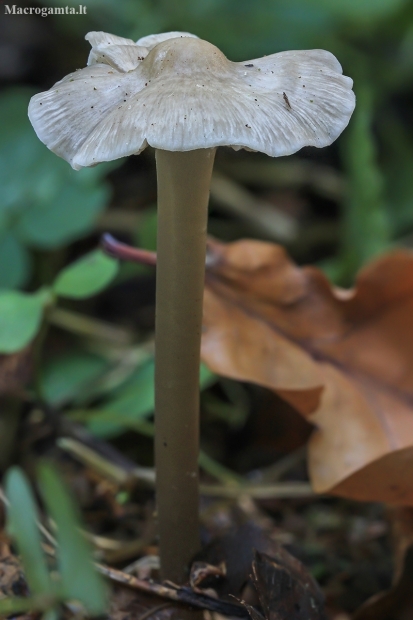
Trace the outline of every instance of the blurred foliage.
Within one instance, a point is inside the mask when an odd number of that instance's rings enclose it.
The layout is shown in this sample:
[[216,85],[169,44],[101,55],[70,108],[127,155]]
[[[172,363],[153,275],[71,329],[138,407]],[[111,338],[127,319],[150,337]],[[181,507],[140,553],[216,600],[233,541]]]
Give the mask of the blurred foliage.
[[53,519],[57,533],[57,560],[58,580],[56,573],[51,578],[49,564],[41,545],[40,520],[35,500],[27,478],[20,468],[14,467],[8,470],[5,480],[5,490],[8,503],[8,532],[17,543],[30,592],[30,598],[11,599],[3,598],[0,602],[0,615],[26,610],[37,611],[56,611],[61,603],[67,601],[75,601],[82,604],[88,615],[95,616],[105,613],[107,606],[107,596],[104,582],[93,566],[90,547],[79,528],[80,520],[75,507],[59,476],[51,465],[41,462],[38,471],[38,478],[41,494],[49,516]]
[[90,232],[97,217],[106,205],[109,197],[109,187],[102,179],[111,166],[107,165],[83,170],[76,174],[67,164],[44,147],[35,134],[27,116],[27,108],[30,97],[34,92],[27,89],[12,89],[2,94],[0,101],[0,114],[2,118],[2,131],[0,137],[0,255],[1,262],[0,277],[0,288],[14,288],[27,283],[31,269],[31,259],[29,251],[32,248],[49,250],[66,245]]
[[[242,60],[287,49],[313,47],[320,41],[332,41],[340,34],[371,35],[374,28],[381,25],[385,19],[402,17],[402,12],[409,4],[409,0],[337,0],[333,2],[326,0],[262,0],[252,3],[247,0],[200,0],[196,3],[186,0],[173,4],[165,0],[125,0],[121,7],[108,0],[91,0],[88,4],[88,12],[96,28],[136,39],[149,33],[176,30],[186,30],[214,43],[234,60]],[[72,20],[71,27],[80,33],[84,22]],[[48,0],[47,4],[59,6],[57,0]],[[72,0],[69,4],[77,6],[76,2]]]
[[12,353],[23,348],[33,339],[40,327],[41,323],[43,308],[43,301],[41,295],[32,295],[15,291],[5,291],[0,293],[0,351],[3,353]]
[[116,275],[118,267],[117,261],[103,254],[101,249],[88,254],[72,264],[64,268],[57,276],[51,288],[44,287],[33,293],[24,293],[16,291],[0,291],[0,353],[12,353],[20,350],[29,344],[40,330],[44,311],[57,303],[57,297],[65,297],[79,299],[92,296],[108,285]]
[[41,394],[46,403],[52,406],[58,407],[68,402],[75,400],[80,394],[82,389],[98,379],[104,371],[108,371],[111,367],[108,361],[97,355],[84,351],[77,350],[68,352],[63,356],[56,357],[51,360],[44,366],[41,379]]
[[[149,417],[154,412],[154,359],[152,356],[147,362],[139,366],[129,379],[124,382],[97,408],[90,409],[85,412],[75,411],[71,414],[76,419],[86,423],[89,429],[97,436],[108,438],[115,437],[129,429],[138,430],[146,428],[140,423]],[[208,387],[216,381],[216,376],[202,363],[200,371],[200,387],[201,391]]]
[[57,277],[53,285],[53,291],[57,296],[80,299],[96,294],[106,287],[114,278],[118,269],[118,263],[114,260],[106,256],[101,250],[97,250],[81,258],[61,271]]

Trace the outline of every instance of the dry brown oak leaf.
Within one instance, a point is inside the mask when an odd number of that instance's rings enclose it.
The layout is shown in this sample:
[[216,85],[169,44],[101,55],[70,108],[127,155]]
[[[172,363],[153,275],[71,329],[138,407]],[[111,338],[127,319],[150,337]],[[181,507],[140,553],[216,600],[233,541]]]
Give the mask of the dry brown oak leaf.
[[262,385],[273,390],[295,407],[315,428],[309,442],[308,458],[311,481],[316,492],[329,493],[367,501],[383,501],[413,506],[413,253],[401,250],[385,255],[360,271],[354,290],[345,291],[334,288],[320,270],[313,267],[298,268],[279,245],[247,240],[224,245],[212,240],[208,244],[202,349],[202,360],[214,371],[225,376]]

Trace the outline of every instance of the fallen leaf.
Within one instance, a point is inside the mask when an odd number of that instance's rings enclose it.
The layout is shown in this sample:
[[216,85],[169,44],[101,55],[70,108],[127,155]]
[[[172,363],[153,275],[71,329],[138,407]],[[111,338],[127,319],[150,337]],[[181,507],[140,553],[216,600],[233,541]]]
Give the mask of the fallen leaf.
[[281,246],[255,241],[240,241],[226,245],[211,240],[208,244],[202,350],[203,361],[216,373],[236,379],[256,383],[275,391],[298,410],[315,428],[309,442],[309,470],[314,489],[322,494],[327,492],[360,500],[413,505],[413,252],[398,250],[379,258],[360,272],[354,289],[349,291],[335,289],[319,269],[311,267],[301,268],[295,265]]
[[[304,565],[272,537],[254,523],[248,522],[233,526],[227,531],[216,537],[200,552],[199,556],[208,559],[203,564],[210,569],[225,566],[225,570],[212,586],[222,601],[238,599],[254,620],[325,620],[323,593]],[[191,567],[191,574],[202,564],[196,560]],[[262,610],[257,609],[258,604]]]
[[268,536],[268,533],[250,521],[243,522],[243,517],[235,512],[232,517],[233,521],[230,528],[212,539],[197,555],[194,562],[195,566],[200,560],[217,567],[225,564],[225,575],[212,586],[221,598],[228,600],[228,596],[245,599],[245,588],[250,579],[252,566],[254,559],[254,549],[269,555],[275,555],[279,549],[279,544]]
[[[6,598],[21,597],[27,596],[29,591],[19,559],[11,552],[9,544],[2,539],[0,543],[0,599]],[[23,613],[13,616],[21,620],[32,620],[32,613]]]
[[253,579],[266,620],[326,620],[324,609],[324,597],[318,585],[305,568],[301,562],[289,554],[286,550],[279,546],[276,556],[271,557],[256,550],[253,565]]

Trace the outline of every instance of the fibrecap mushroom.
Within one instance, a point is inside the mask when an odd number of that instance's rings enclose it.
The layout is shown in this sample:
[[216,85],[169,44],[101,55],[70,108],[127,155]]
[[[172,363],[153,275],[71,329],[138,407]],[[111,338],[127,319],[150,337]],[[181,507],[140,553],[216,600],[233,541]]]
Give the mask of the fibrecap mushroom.
[[215,151],[219,145],[264,152],[270,156],[290,155],[304,146],[324,147],[332,143],[348,124],[355,105],[351,79],[342,75],[341,65],[332,54],[324,50],[288,51],[242,62],[231,62],[215,46],[188,33],[172,32],[144,37],[136,42],[102,32],[91,32],[85,37],[92,45],[87,67],[70,74],[47,91],[33,97],[29,106],[29,116],[39,138],[54,152],[68,161],[75,169],[139,153],[149,145],[156,149],[158,185],[158,241],[156,323],[156,374],[155,379],[157,504],[162,572],[164,577],[178,582],[183,580],[185,565],[199,546],[198,509],[198,384],[208,198]]
[[272,156],[290,155],[305,146],[323,147],[332,143],[347,125],[355,104],[351,78],[342,75],[341,66],[332,54],[324,50],[288,51],[249,61],[232,63],[212,44],[185,33],[168,33],[146,37],[136,42],[104,33],[92,32],[85,36],[92,45],[87,68],[71,73],[48,91],[32,97],[29,109],[29,117],[40,139],[53,151],[71,163],[75,169],[141,152],[147,146],[170,151],[187,151],[224,146],[257,150]]

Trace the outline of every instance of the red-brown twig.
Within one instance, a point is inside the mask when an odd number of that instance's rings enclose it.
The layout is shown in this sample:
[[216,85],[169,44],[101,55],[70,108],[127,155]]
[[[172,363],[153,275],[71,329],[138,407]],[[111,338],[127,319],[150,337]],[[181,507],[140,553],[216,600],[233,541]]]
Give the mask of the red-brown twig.
[[102,236],[101,245],[105,252],[111,256],[121,260],[154,266],[156,266],[156,253],[150,251],[132,247],[115,239],[112,235],[106,233]]

